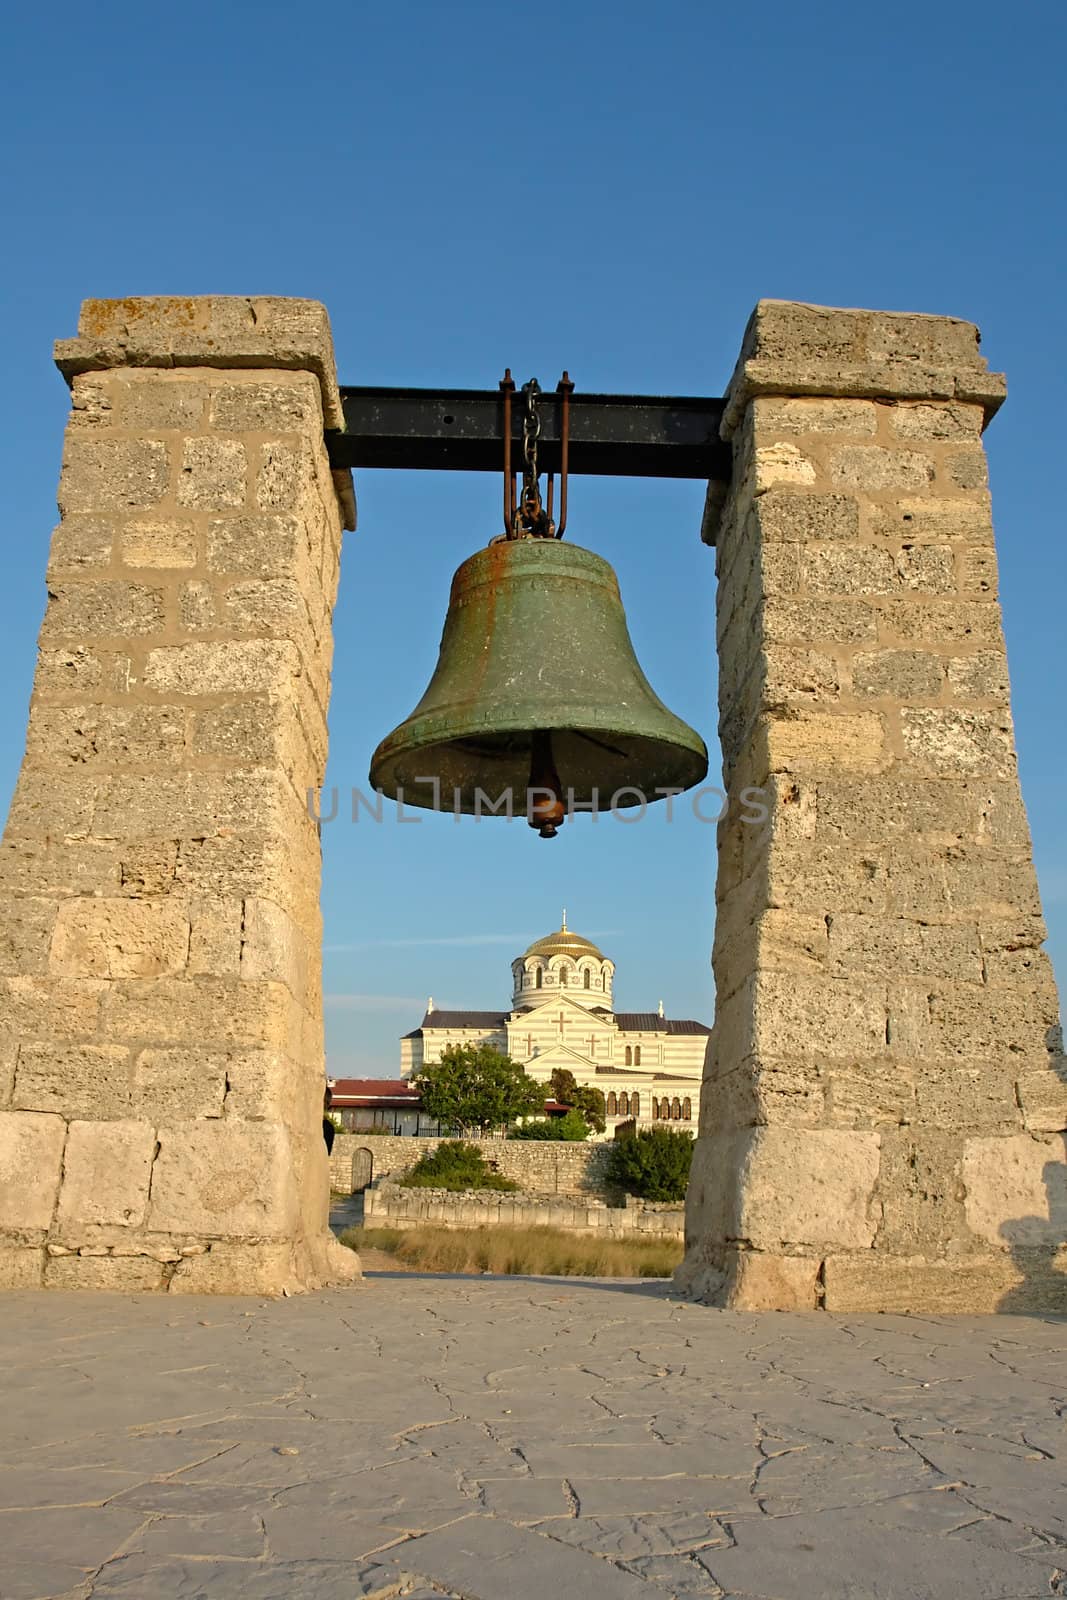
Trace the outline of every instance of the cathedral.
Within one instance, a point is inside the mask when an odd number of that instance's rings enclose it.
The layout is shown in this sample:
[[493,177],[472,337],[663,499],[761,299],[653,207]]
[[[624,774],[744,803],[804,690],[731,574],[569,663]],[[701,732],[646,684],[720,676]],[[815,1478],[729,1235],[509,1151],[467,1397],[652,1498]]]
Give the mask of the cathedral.
[[605,1096],[609,1136],[615,1124],[632,1119],[643,1125],[666,1121],[695,1131],[701,1079],[709,1027],[701,1022],[666,1018],[661,1001],[657,1012],[616,1012],[613,1005],[614,963],[591,942],[567,928],[565,912],[559,930],[535,941],[512,962],[513,995],[508,1011],[438,1010],[431,999],[421,1024],[401,1039],[401,1077],[408,1079],[439,1058],[445,1047],[489,1043],[522,1065],[531,1077],[547,1082],[557,1067],[570,1071],[579,1085],[599,1088]]

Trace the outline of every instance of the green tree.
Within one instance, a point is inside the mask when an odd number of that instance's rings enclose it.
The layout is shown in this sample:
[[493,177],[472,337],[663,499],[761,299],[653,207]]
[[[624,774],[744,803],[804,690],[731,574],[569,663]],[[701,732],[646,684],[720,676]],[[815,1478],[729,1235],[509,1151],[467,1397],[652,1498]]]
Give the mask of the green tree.
[[426,1066],[413,1080],[421,1095],[424,1112],[444,1127],[458,1129],[466,1134],[494,1131],[505,1128],[519,1117],[544,1114],[545,1089],[526,1075],[521,1065],[490,1045],[450,1046],[443,1052],[439,1062]]
[[458,1141],[442,1141],[434,1151],[422,1155],[414,1166],[400,1181],[400,1186],[413,1188],[426,1187],[446,1189],[455,1192],[486,1189],[516,1191],[520,1185],[490,1169],[481,1151],[474,1145]]
[[606,1110],[604,1094],[598,1088],[578,1086],[573,1074],[568,1069],[558,1068],[551,1073],[550,1086],[553,1097],[559,1102],[581,1113],[590,1129],[603,1133],[606,1126],[605,1114]]
[[575,1108],[571,1108],[564,1115],[527,1121],[510,1130],[508,1138],[512,1140],[536,1140],[578,1142],[586,1140],[592,1130],[583,1113]]
[[609,1183],[635,1196],[652,1201],[679,1201],[685,1198],[693,1151],[693,1138],[686,1132],[655,1126],[617,1140],[612,1146],[606,1176]]

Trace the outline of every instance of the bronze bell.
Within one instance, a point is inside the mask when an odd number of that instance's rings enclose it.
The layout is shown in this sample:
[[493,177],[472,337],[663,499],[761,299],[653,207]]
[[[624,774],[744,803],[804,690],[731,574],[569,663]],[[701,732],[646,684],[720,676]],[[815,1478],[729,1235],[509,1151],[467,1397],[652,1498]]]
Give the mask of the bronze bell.
[[568,811],[632,807],[657,798],[656,789],[682,790],[699,782],[707,774],[707,750],[699,734],[670,712],[652,691],[633,652],[615,572],[598,554],[555,538],[522,537],[497,540],[465,561],[454,575],[437,666],[426,692],[410,716],[382,741],[373,757],[369,776],[374,787],[408,805],[478,814],[525,815],[542,836],[552,837]]

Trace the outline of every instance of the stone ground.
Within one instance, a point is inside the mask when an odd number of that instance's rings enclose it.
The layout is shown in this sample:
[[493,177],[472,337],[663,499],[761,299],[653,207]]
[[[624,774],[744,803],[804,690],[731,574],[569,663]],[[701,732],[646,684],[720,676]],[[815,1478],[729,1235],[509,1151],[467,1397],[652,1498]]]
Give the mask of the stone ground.
[[478,1600],[655,1600],[671,1596],[1009,1600],[1067,1594],[1067,1321],[1035,1318],[842,1317],[718,1312],[674,1300],[665,1284],[381,1275],[360,1286],[280,1301],[14,1293],[0,1301],[0,1595],[3,1600],[277,1600],[463,1596]]

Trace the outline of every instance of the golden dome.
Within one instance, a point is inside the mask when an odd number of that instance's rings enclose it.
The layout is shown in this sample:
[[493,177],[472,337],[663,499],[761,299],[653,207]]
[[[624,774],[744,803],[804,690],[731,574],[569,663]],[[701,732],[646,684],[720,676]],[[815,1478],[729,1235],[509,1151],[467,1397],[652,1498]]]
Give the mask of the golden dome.
[[575,959],[591,956],[600,961],[605,959],[598,947],[580,935],[568,929],[564,912],[560,930],[534,941],[525,952],[525,957],[537,956],[550,957],[556,955],[566,955]]

